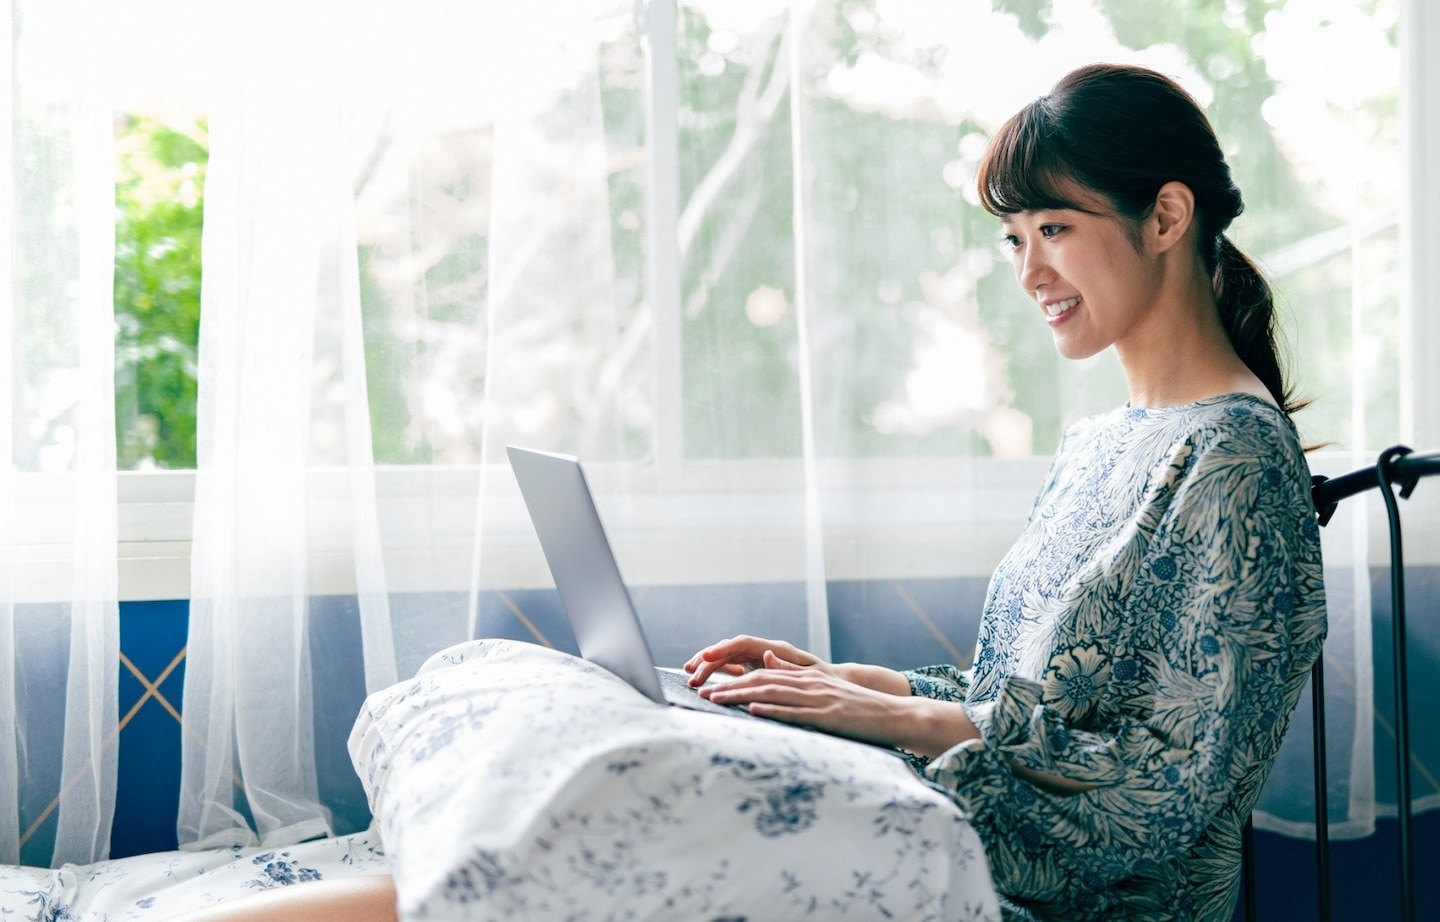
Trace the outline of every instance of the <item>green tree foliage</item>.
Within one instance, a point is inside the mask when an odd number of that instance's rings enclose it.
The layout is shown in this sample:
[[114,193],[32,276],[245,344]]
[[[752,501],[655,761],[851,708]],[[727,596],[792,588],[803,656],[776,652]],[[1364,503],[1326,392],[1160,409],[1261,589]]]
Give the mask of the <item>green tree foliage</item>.
[[193,468],[196,463],[197,352],[200,305],[203,194],[208,138],[203,120],[173,123],[134,115],[122,117],[117,140],[115,305],[116,341],[117,464],[122,470],[140,467]]

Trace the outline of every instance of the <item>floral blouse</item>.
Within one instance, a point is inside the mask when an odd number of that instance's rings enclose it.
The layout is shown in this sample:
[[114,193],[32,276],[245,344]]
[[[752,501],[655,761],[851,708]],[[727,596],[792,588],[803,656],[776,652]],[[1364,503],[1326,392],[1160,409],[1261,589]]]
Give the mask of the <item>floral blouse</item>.
[[[1171,409],[1121,409],[1077,423],[1067,432],[1023,534],[991,579],[973,668],[929,667],[907,673],[914,694],[962,702],[981,735],[931,760],[921,770],[972,816],[1011,917],[1043,919],[1230,919],[1239,883],[1241,829],[1273,762],[1310,668],[1321,652],[1326,626],[1318,530],[1310,497],[1310,475],[1291,421],[1270,403],[1247,395],[1226,395]],[[1088,789],[1069,795],[1048,792],[1017,777],[1012,766],[1069,779]]]

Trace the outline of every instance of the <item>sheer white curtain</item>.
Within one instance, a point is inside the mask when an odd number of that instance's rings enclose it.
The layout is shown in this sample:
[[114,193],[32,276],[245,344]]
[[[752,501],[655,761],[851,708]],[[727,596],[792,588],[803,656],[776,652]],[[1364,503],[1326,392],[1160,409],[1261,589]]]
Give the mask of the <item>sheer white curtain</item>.
[[[1394,191],[1385,189],[1384,91],[1283,73],[1285,20],[1274,20],[1266,61],[1220,58],[1146,39],[1149,4],[1057,5],[1048,21],[994,13],[988,4],[646,3],[546,2],[504,7],[429,2],[286,5],[286,30],[251,12],[215,26],[244,60],[217,59],[206,214],[197,486],[181,833],[184,846],[290,841],[332,830],[315,761],[316,664],[353,656],[370,690],[410,675],[428,654],[469,636],[505,634],[564,644],[545,569],[502,457],[508,442],[582,454],[659,659],[673,661],[717,635],[762,630],[835,655],[867,656],[913,624],[933,642],[931,661],[966,659],[985,578],[1021,525],[1063,424],[1125,399],[1113,363],[1062,363],[993,251],[993,227],[967,191],[987,131],[1071,67],[1092,59],[1135,60],[1178,74],[1238,140],[1251,210],[1241,243],[1268,263],[1292,305],[1302,388],[1319,399],[1300,419],[1308,437],[1360,448],[1315,458],[1327,474],[1366,464],[1366,445],[1393,440],[1393,379],[1354,358],[1387,349],[1382,320],[1396,310],[1386,254],[1395,251]],[[1374,810],[1367,526],[1357,506],[1325,532],[1332,590],[1331,760],[1337,820],[1363,832]],[[1339,167],[1378,181],[1336,188],[1314,178],[1333,137],[1271,134],[1310,91],[1351,120]],[[1309,811],[1309,741],[1297,731],[1265,805],[1275,827],[1303,833]],[[914,613],[905,625],[841,611],[836,594],[876,585]],[[353,623],[353,650],[313,643],[338,606]],[[1236,72],[1272,80],[1274,103],[1230,97]],[[1292,211],[1275,176],[1306,183],[1308,210]],[[1346,31],[1353,41],[1389,33],[1369,20]],[[919,604],[914,586],[941,586],[939,602]]]
[[0,48],[5,131],[0,140],[0,471],[0,862],[42,865],[92,861],[107,856],[115,796],[118,654],[112,277],[114,258],[112,121],[102,89],[109,55],[94,37],[104,33],[103,14],[91,21],[96,32],[78,36],[72,27],[83,4],[15,1],[0,5]]
[[[426,655],[473,634],[479,584],[513,580],[514,563],[484,553],[487,506],[476,502],[487,475],[473,462],[499,451],[556,392],[578,397],[597,380],[603,389],[618,341],[609,284],[608,218],[592,23],[582,17],[567,31],[558,8],[508,14],[503,34],[491,16],[467,17],[444,5],[345,6],[344,39],[321,16],[301,16],[284,38],[257,28],[241,46],[279,63],[263,80],[220,86],[211,122],[202,301],[199,458],[195,526],[180,839],[186,847],[295,841],[333,828],[320,799],[314,752],[314,662],[327,653],[308,646],[318,596],[355,594],[367,689],[375,690],[413,673]],[[372,420],[409,419],[397,438],[439,444],[426,430],[441,413],[441,425],[461,438],[427,469],[376,470]],[[467,276],[455,281],[471,295],[439,310],[435,269],[476,240],[476,223],[505,231],[489,235],[490,297]],[[592,458],[606,442],[611,400],[583,400],[570,433]],[[455,380],[426,381],[438,367],[460,377],[465,394],[434,392]],[[362,318],[362,257],[371,315]],[[389,329],[365,339],[365,326],[389,322]],[[387,386],[414,385],[396,403]],[[381,377],[399,356],[399,380]]]
[[[237,45],[277,63],[261,83],[248,76],[218,90],[211,118],[202,304],[199,448],[180,832],[184,847],[292,841],[334,828],[318,796],[313,719],[315,663],[328,652],[308,646],[322,596],[356,595],[367,687],[373,690],[410,674],[429,653],[493,627],[495,612],[526,618],[511,596],[545,586],[548,576],[502,459],[512,441],[581,453],[589,461],[622,545],[639,530],[652,546],[655,471],[644,463],[657,441],[679,439],[680,432],[656,432],[653,322],[638,263],[617,269],[611,238],[613,174],[643,166],[643,131],[620,149],[607,141],[599,51],[626,42],[637,49],[632,7],[542,3],[505,11],[465,13],[446,3],[345,6],[346,41],[304,16],[283,39],[259,29]],[[806,554],[804,510],[786,491],[762,531],[772,570],[790,575]],[[754,536],[732,526],[702,537],[704,552],[734,557]],[[725,522],[723,491],[700,499],[712,521]],[[549,625],[533,625],[532,639],[562,642]],[[618,66],[633,81],[641,75],[631,59]],[[712,635],[692,627],[681,644]]]
[[[319,794],[315,763],[312,657],[307,631],[312,594],[321,592],[312,573],[312,547],[335,533],[353,550],[346,563],[365,624],[367,677],[374,688],[396,680],[378,539],[360,323],[352,164],[340,89],[347,76],[343,53],[317,57],[309,52],[324,39],[348,47],[343,34],[306,6],[286,9],[292,28],[274,30],[264,15],[219,16],[214,25],[221,33],[245,38],[225,45],[267,58],[273,65],[236,83],[215,82],[204,240],[197,461],[189,650],[184,702],[187,729],[178,834],[186,847],[294,842],[332,830]],[[333,388],[340,392],[339,414],[321,398]],[[240,60],[226,60],[218,72],[243,73]]]

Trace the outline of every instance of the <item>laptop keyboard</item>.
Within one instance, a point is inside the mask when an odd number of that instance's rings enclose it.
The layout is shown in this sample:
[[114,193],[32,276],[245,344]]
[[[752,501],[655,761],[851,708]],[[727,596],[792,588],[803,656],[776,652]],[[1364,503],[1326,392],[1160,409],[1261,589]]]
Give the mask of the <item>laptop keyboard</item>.
[[664,695],[669,702],[678,706],[734,716],[754,717],[745,706],[738,705],[720,705],[700,696],[697,690],[689,685],[689,675],[685,673],[658,667],[656,671]]

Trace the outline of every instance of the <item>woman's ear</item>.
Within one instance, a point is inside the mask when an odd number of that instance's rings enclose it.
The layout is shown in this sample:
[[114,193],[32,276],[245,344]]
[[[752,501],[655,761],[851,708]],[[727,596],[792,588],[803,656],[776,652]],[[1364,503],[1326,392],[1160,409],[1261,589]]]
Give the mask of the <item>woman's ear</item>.
[[1157,194],[1156,201],[1151,213],[1151,226],[1157,253],[1171,249],[1185,236],[1194,223],[1195,205],[1193,192],[1183,182],[1171,181],[1163,185]]

